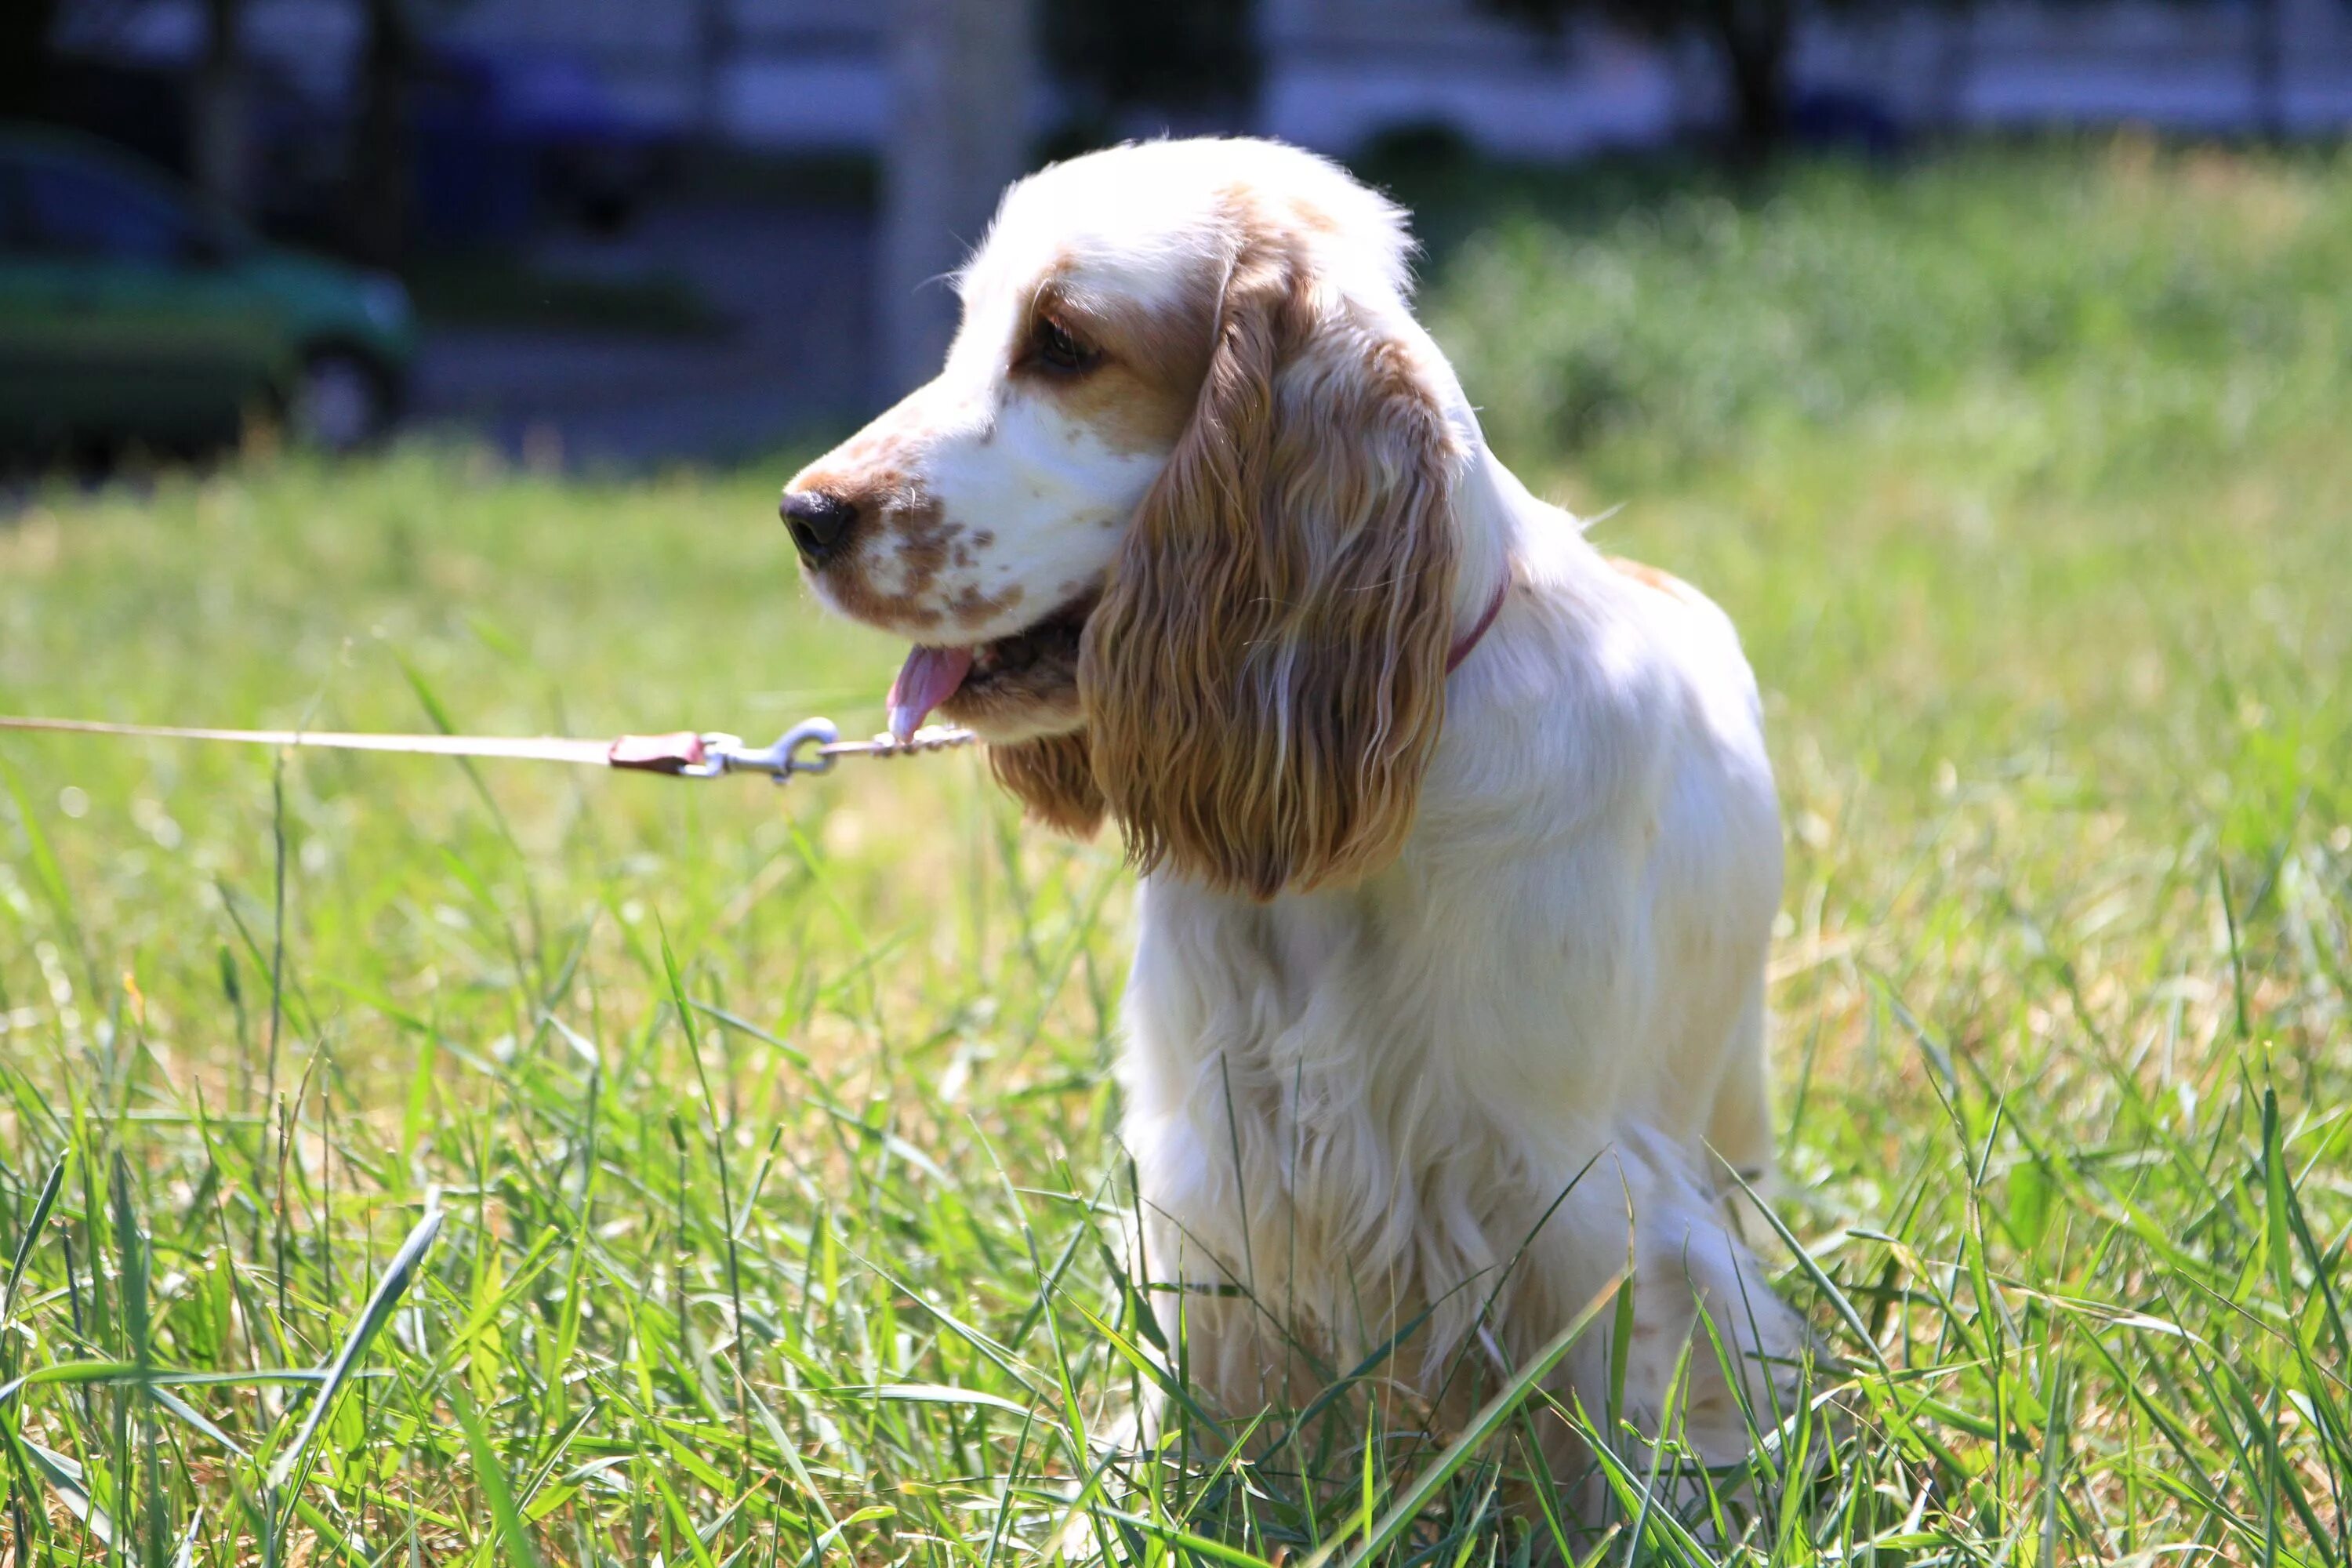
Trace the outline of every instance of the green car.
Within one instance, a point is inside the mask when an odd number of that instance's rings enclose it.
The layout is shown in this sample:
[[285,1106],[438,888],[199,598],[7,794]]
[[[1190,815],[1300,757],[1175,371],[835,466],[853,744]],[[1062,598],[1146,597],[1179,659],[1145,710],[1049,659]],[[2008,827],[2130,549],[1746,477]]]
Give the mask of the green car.
[[398,279],[270,246],[205,205],[193,192],[98,142],[41,129],[0,125],[0,447],[41,452],[76,442],[133,439],[176,447],[233,439],[252,415],[281,418],[297,437],[334,450],[357,447],[385,430],[397,414],[416,336],[409,300]]

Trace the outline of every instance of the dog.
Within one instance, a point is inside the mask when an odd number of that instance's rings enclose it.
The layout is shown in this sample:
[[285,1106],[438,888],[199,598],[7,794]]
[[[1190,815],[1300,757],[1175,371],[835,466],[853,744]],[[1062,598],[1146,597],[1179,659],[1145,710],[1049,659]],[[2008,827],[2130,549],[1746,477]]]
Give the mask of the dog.
[[1727,617],[1689,585],[1597,551],[1576,519],[1534,497],[1492,454],[1454,370],[1411,311],[1405,215],[1330,162],[1270,141],[1212,139],[1132,143],[1052,166],[1013,185],[960,279],[962,321],[939,375],[792,479],[780,507],[809,584],[826,607],[913,643],[887,700],[900,738],[936,713],[980,732],[994,775],[1045,826],[1083,836],[1113,822],[1141,879],[1120,1073],[1146,1268],[1160,1323],[1178,1327],[1198,1394],[1233,1417],[1290,1403],[1390,1347],[1381,1377],[1440,1422],[1465,1415],[1465,1359],[1490,1392],[1631,1267],[1630,1343],[1617,1345],[1613,1311],[1559,1361],[1549,1385],[1599,1418],[1605,1402],[1726,1461],[1772,1424],[1805,1334],[1738,1234],[1724,1168],[1761,1182],[1772,1166],[1764,970],[1782,873],[1779,813],[1754,679]]

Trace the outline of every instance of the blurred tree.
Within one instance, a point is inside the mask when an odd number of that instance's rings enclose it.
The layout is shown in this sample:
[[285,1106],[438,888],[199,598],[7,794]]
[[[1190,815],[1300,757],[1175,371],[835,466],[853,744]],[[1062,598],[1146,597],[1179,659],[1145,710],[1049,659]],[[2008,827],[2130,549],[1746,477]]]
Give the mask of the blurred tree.
[[946,279],[982,237],[1003,186],[1027,168],[1037,95],[1034,0],[896,0],[890,47],[892,128],[887,150],[877,302],[885,391],[894,395],[935,374],[956,323],[956,299]]
[[1178,115],[1205,113],[1238,121],[1255,97],[1259,67],[1253,0],[1161,0],[1156,4],[1120,4],[1097,0],[1043,0],[1045,61],[1068,100],[1068,113],[1055,151],[1076,151],[1113,141],[1139,110]]
[[[1741,162],[1759,162],[1779,148],[1788,134],[1790,104],[1790,58],[1801,0],[1481,0],[1488,9],[1557,33],[1572,19],[1589,17],[1607,21],[1666,46],[1698,40],[1717,57],[1731,100],[1730,148]],[[1851,12],[1862,9],[1870,0],[1812,0],[1824,11]]]
[[49,42],[58,10],[58,0],[0,0],[0,119],[37,117],[48,111],[48,71],[53,58]]
[[[1790,60],[1797,23],[1807,14],[1861,17],[1911,9],[1936,9],[1955,13],[1939,63],[1939,97],[1948,114],[1957,120],[1963,106],[1967,75],[1975,68],[1970,20],[1975,0],[1478,0],[1486,8],[1556,34],[1575,18],[1602,19],[1665,46],[1697,41],[1719,60],[1731,101],[1730,146],[1741,162],[1759,162],[1779,148],[1789,133],[1791,96]],[[2262,134],[2276,139],[2285,132],[2283,92],[2284,30],[2283,0],[2168,0],[2182,7],[2204,3],[2241,13],[2245,20],[2253,122]],[[2040,0],[2057,8],[2094,8],[2111,0]]]
[[694,26],[695,109],[696,130],[707,147],[716,148],[724,142],[726,124],[725,86],[727,67],[740,51],[732,0],[695,0],[693,11]]
[[244,0],[204,0],[205,38],[190,102],[192,166],[198,186],[232,213],[245,210],[247,195],[248,110],[241,33]]
[[358,69],[360,100],[352,125],[346,227],[350,247],[362,258],[383,267],[397,266],[406,250],[410,201],[410,146],[407,98],[417,51],[415,23],[404,0],[363,0],[364,28]]
[[2284,37],[2281,0],[2251,0],[2249,21],[2251,82],[2257,129],[2263,137],[2274,141],[2283,139],[2286,130],[2283,88]]

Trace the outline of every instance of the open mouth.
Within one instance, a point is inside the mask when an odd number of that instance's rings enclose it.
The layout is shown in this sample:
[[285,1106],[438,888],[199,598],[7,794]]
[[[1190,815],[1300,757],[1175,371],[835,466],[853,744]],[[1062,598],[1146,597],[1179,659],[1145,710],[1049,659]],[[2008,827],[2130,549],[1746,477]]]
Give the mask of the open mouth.
[[1089,593],[1019,632],[973,647],[913,647],[892,686],[887,699],[889,731],[902,742],[912,735],[936,709],[962,722],[984,722],[1012,708],[1074,701],[1081,635],[1097,596]]

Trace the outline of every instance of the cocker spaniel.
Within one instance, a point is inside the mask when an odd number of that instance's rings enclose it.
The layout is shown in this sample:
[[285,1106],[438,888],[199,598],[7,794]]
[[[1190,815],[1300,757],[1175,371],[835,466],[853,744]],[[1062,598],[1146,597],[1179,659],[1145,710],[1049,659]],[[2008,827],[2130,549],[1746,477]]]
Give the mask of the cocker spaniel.
[[[1630,1264],[1635,1292],[1620,1408],[1661,1423],[1677,1383],[1684,1437],[1711,1458],[1745,1453],[1806,1338],[1736,1232],[1718,1162],[1759,1177],[1772,1161],[1765,1054],[1765,959],[1782,871],[1777,806],[1753,678],[1726,616],[1682,582],[1596,551],[1575,519],[1534,497],[1494,456],[1452,367],[1411,312],[1404,215],[1328,161],[1262,140],[1171,140],[1122,147],[1057,164],[1013,185],[961,279],[962,323],[938,376],[791,479],[781,510],[817,598],[915,644],[889,694],[891,728],[903,736],[934,712],[981,731],[995,774],[1043,823],[1079,835],[1113,821],[1143,878],[1121,1073],[1146,1259],[1161,1323],[1181,1332],[1199,1391],[1234,1415],[1296,1400],[1401,1337],[1381,1380],[1458,1417],[1467,1385],[1520,1366]],[[1599,1416],[1612,1376],[1612,1312],[1561,1361],[1552,1384]]]

